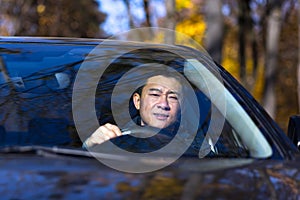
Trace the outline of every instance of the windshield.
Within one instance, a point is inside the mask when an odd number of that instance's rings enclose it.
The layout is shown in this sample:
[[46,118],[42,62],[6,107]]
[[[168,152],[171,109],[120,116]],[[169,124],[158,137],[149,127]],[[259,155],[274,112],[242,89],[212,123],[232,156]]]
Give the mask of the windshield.
[[[101,125],[108,123],[116,124],[123,130],[128,130],[127,124],[135,119],[139,115],[130,99],[135,91],[150,77],[159,73],[162,69],[166,68],[172,73],[178,73],[184,88],[184,100],[181,106],[181,112],[180,123],[170,139],[156,147],[152,136],[137,139],[132,134],[125,142],[117,139],[113,143],[119,145],[121,149],[136,152],[151,152],[165,146],[168,152],[183,151],[188,155],[195,155],[199,157],[245,157],[266,158],[272,155],[272,149],[261,132],[259,124],[251,119],[243,107],[224,86],[222,76],[215,71],[209,70],[209,66],[214,65],[205,55],[197,57],[193,54],[186,56],[180,56],[176,52],[154,48],[141,48],[133,50],[119,47],[103,46],[94,50],[94,46],[54,45],[39,43],[41,44],[7,44],[5,48],[1,48],[0,72],[1,118],[0,134],[1,146],[16,146],[33,145],[70,147],[82,150],[83,141],[87,138]],[[138,124],[131,129],[139,129]]]

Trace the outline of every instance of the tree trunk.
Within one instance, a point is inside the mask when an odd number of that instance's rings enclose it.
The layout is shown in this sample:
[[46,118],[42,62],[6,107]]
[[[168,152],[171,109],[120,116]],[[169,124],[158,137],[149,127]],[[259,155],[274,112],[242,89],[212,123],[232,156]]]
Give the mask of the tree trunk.
[[[297,85],[298,99],[298,112],[300,112],[300,9],[298,8],[298,59],[297,74],[297,83],[298,81]],[[298,0],[298,6],[300,5],[300,0]]]
[[143,24],[147,27],[151,27],[152,26],[151,23],[150,11],[149,0],[143,0],[145,13],[146,19],[145,23]]
[[249,86],[250,91],[252,92],[255,86],[256,81],[258,77],[258,56],[259,54],[258,49],[257,34],[254,27],[252,26],[251,38],[251,42],[252,58],[253,63],[252,68],[252,76],[247,82],[247,83]]
[[239,14],[238,18],[239,32],[239,63],[240,71],[239,75],[242,83],[244,84],[242,85],[246,85],[246,36],[249,29],[248,30],[248,26],[246,17],[247,13],[246,15],[248,5],[248,1],[239,1]]
[[239,53],[240,79],[243,84],[246,88],[250,90],[251,88],[250,83],[248,83],[247,70],[247,61],[246,49],[247,45],[247,39],[249,39],[253,31],[253,26],[250,14],[251,10],[250,9],[250,0],[246,0],[244,1],[239,1],[239,14],[238,18],[239,30]]
[[278,47],[281,28],[282,18],[281,6],[275,6],[270,10],[270,14],[267,21],[267,25],[266,46],[266,50],[265,73],[265,80],[263,96],[263,105],[266,110],[270,115],[273,118],[275,118],[276,112],[276,98],[275,91],[276,75],[277,65],[278,51]]
[[216,62],[221,63],[222,59],[222,52],[224,32],[224,23],[222,11],[222,1],[218,0],[208,0],[210,1],[206,1],[206,15],[205,13],[207,27],[206,32],[205,43],[205,47],[208,52]]
[[134,26],[133,17],[131,13],[131,9],[129,0],[123,0],[124,3],[127,9],[129,20],[129,25],[130,29],[132,29],[136,26]]
[[176,35],[174,31],[175,31],[176,25],[176,20],[175,16],[176,10],[175,6],[176,6],[175,0],[166,0],[165,2],[167,13],[166,19],[165,22],[165,28],[169,29],[172,31],[167,31],[165,37],[165,43],[168,44],[175,44],[176,39]]

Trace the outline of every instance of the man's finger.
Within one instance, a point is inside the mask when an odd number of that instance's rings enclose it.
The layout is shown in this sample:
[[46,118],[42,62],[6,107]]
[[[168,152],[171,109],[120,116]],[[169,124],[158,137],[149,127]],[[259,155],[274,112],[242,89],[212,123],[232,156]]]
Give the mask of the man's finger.
[[109,123],[109,128],[110,126],[111,130],[113,130],[113,131],[116,135],[117,136],[121,136],[122,134],[122,133],[118,126],[110,124]]

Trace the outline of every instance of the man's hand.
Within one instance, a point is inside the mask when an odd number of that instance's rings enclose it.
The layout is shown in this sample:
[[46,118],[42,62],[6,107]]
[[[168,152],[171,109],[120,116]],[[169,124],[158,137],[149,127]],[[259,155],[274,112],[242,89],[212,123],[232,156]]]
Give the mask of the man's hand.
[[85,148],[88,148],[98,144],[100,144],[112,138],[114,138],[118,136],[121,136],[122,134],[121,130],[115,125],[113,125],[109,123],[106,124],[101,126],[90,136],[90,137],[85,140],[84,145]]

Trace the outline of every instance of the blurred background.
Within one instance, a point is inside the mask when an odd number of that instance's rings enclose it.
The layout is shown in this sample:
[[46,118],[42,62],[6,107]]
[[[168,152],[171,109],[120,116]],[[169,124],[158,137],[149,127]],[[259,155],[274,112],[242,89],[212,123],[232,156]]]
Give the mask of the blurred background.
[[300,19],[299,8],[300,0],[160,0],[0,0],[0,36],[56,36],[94,38],[107,38],[113,35],[133,28],[144,27],[163,27],[187,34],[203,46],[210,54],[216,62],[220,63],[246,87],[280,125],[283,130],[287,131],[288,120],[290,116],[299,113],[298,83],[300,79],[298,62],[300,55],[299,48],[299,33]]

